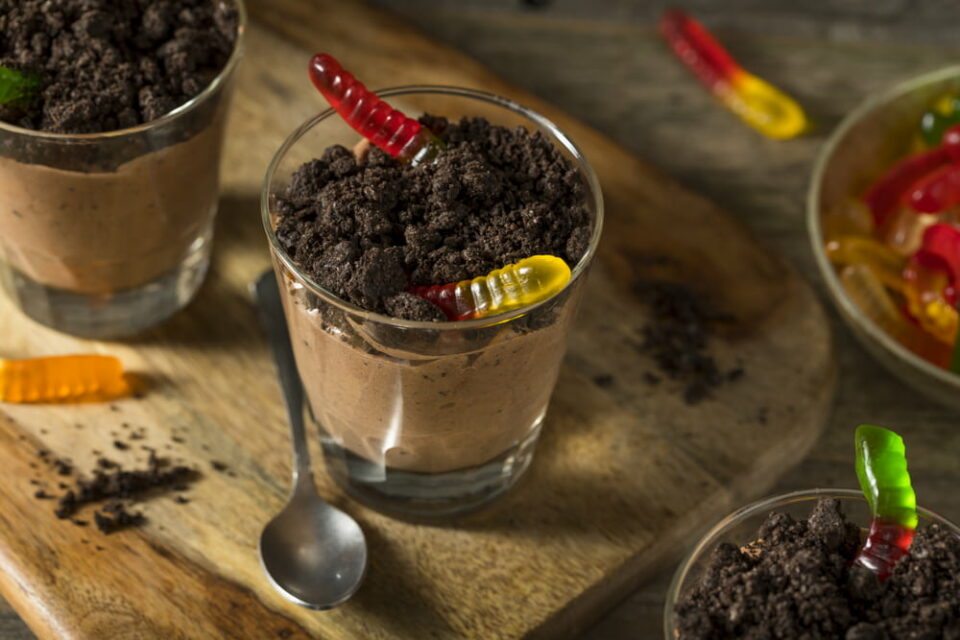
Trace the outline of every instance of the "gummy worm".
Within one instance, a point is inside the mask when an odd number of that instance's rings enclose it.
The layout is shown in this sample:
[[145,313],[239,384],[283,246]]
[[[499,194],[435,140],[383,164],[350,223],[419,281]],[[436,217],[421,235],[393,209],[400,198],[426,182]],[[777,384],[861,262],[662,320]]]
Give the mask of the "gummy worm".
[[939,213],[960,202],[960,165],[951,164],[936,169],[919,180],[911,187],[905,197],[911,209],[919,213]]
[[309,65],[310,78],[315,86],[347,124],[376,146],[395,158],[416,163],[433,160],[444,148],[444,143],[418,121],[391,107],[361,83],[350,73],[342,68],[338,61],[328,54],[320,53],[313,56]]
[[921,136],[927,147],[935,147],[943,141],[944,132],[952,125],[957,124],[960,119],[960,96],[947,94],[939,98],[929,110],[922,115],[920,124]]
[[939,167],[919,179],[909,188],[904,197],[908,205],[915,211],[921,213],[938,213],[960,203],[960,163],[960,129],[960,125],[954,125],[944,133],[943,138],[942,149],[953,162]]
[[[918,261],[926,265],[946,270],[949,276],[951,284],[955,284],[960,277],[960,229],[948,223],[936,223],[924,230],[920,247],[910,261]],[[955,303],[956,299],[950,301]]]
[[797,136],[808,127],[808,120],[803,110],[795,100],[768,83],[743,69],[701,23],[680,10],[672,9],[666,11],[660,19],[659,31],[674,53],[725,106],[747,124],[766,136],[777,139],[787,139]]
[[474,279],[441,285],[410,287],[409,292],[424,298],[439,307],[452,322],[490,316],[526,306],[547,299],[562,290],[571,277],[570,268],[563,259],[549,255],[534,255]]
[[940,167],[949,163],[951,159],[949,151],[944,147],[940,147],[908,157],[893,166],[874,182],[864,195],[864,199],[873,214],[876,225],[881,226],[900,203],[903,196],[917,181]]
[[0,359],[0,402],[25,403],[59,402],[89,399],[106,400],[130,395],[130,386],[123,373],[122,363],[115,357],[98,355],[68,355],[15,360]]
[[893,431],[872,425],[860,425],[855,432],[856,470],[861,488],[870,507],[872,518],[867,538],[854,560],[854,564],[869,569],[882,581],[890,576],[897,562],[908,554],[918,521],[915,495],[908,472],[903,439]]

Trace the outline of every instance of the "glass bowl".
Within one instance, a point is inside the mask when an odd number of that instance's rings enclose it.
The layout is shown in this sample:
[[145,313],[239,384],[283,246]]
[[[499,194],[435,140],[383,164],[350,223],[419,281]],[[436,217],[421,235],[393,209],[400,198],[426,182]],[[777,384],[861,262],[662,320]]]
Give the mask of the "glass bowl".
[[826,256],[823,223],[825,215],[840,208],[851,199],[860,199],[868,187],[886,168],[910,152],[921,115],[943,93],[960,90],[960,66],[953,66],[913,78],[867,100],[845,118],[828,140],[815,162],[807,202],[807,223],[814,256],[832,301],[856,337],[876,360],[910,386],[933,399],[955,408],[960,408],[960,376],[929,362],[900,343],[863,311],[844,289],[837,270]]
[[[669,586],[664,613],[664,636],[666,640],[677,640],[678,636],[674,612],[675,604],[694,586],[707,566],[713,550],[722,543],[727,542],[740,546],[756,539],[758,531],[770,512],[775,511],[785,513],[798,520],[806,518],[814,508],[816,501],[822,498],[837,498],[848,520],[858,524],[865,529],[869,523],[870,515],[868,504],[859,491],[844,489],[812,489],[792,492],[760,500],[735,511],[716,524],[698,543],[680,565]],[[931,511],[918,506],[919,528],[936,523],[960,536],[960,527]]]

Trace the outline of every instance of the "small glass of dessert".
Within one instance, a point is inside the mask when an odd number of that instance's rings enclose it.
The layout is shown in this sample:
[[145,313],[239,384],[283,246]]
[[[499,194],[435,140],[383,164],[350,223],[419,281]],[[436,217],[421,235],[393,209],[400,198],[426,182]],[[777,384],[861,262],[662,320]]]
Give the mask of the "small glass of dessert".
[[919,508],[908,469],[905,443],[897,433],[868,423],[857,428],[855,436],[856,472],[862,491],[831,489],[799,491],[765,499],[733,512],[710,530],[681,564],[669,588],[665,610],[664,630],[666,640],[691,640],[698,638],[784,637],[832,637],[856,640],[869,638],[950,637],[949,631],[960,629],[960,527],[927,509]]
[[[800,523],[808,518],[820,500],[837,500],[848,522],[854,523],[864,535],[871,519],[870,507],[860,491],[846,489],[815,489],[791,492],[763,499],[738,509],[716,524],[695,546],[676,571],[668,589],[664,612],[664,640],[683,640],[678,619],[677,605],[690,595],[702,580],[718,548],[725,543],[730,544],[739,549],[749,549],[749,545],[757,540],[759,533],[772,512],[782,514]],[[960,527],[934,512],[918,506],[919,531],[935,524],[960,538]]]
[[[149,77],[153,85],[130,89],[133,107],[109,116],[93,108],[97,122],[83,121],[83,102],[57,105],[60,116],[67,112],[68,129],[74,126],[96,132],[74,133],[44,130],[48,112],[0,123],[0,286],[27,316],[55,330],[87,338],[108,338],[130,335],[161,322],[185,306],[199,289],[208,268],[214,218],[218,209],[220,160],[233,77],[241,54],[246,15],[242,0],[211,0],[211,24],[199,25],[196,11],[179,17],[194,26],[182,27],[160,7],[145,8],[138,44],[157,47],[157,57],[123,64],[135,78]],[[204,35],[200,28],[215,29],[225,46],[217,50],[222,60],[207,59],[192,46]],[[114,17],[81,15],[72,33],[114,29]],[[112,44],[93,43],[98,56],[117,57]],[[34,75],[37,85],[56,74],[48,69]],[[180,105],[171,95],[194,95]],[[6,109],[7,118],[20,117],[17,112]],[[60,92],[66,80],[54,77]],[[94,82],[110,82],[99,76]]]
[[[406,87],[378,93],[385,103],[410,113],[443,115],[449,122],[481,116],[493,124],[547,141],[565,159],[567,184],[576,183],[586,224],[568,282],[552,296],[496,315],[462,320],[403,319],[389,309],[375,312],[350,302],[321,284],[305,265],[308,242],[298,255],[290,255],[283,237],[292,227],[278,230],[280,220],[293,206],[289,199],[291,184],[312,181],[310,170],[300,170],[324,153],[334,172],[354,161],[340,158],[351,147],[358,162],[366,151],[357,134],[331,109],[307,121],[288,138],[269,167],[262,194],[262,218],[272,252],[298,366],[313,418],[319,428],[328,473],[352,496],[376,509],[402,517],[446,516],[478,508],[512,487],[530,464],[564,354],[567,338],[600,237],[604,205],[593,169],[573,142],[546,118],[505,98],[479,91],[448,87]],[[393,195],[369,186],[359,197],[375,202]],[[356,246],[346,241],[342,245],[344,265]],[[421,230],[405,229],[412,244]],[[339,216],[335,203],[326,203],[332,217]],[[403,225],[402,217],[382,224]],[[394,161],[383,153],[375,162]],[[451,183],[450,190],[470,187]],[[376,241],[368,234],[360,244]]]

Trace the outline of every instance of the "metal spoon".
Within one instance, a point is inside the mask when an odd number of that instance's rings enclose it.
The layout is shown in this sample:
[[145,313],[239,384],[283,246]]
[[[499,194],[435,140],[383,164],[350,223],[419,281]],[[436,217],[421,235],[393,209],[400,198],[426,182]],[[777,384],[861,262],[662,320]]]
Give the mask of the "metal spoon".
[[303,419],[303,390],[295,364],[276,279],[272,271],[260,276],[252,286],[262,322],[270,342],[290,423],[294,458],[292,495],[284,509],[268,523],[261,534],[259,549],[261,564],[272,585],[291,602],[313,609],[328,609],[343,603],[355,593],[363,579],[367,563],[367,550],[364,535],[358,524],[350,516],[322,500],[315,488]]

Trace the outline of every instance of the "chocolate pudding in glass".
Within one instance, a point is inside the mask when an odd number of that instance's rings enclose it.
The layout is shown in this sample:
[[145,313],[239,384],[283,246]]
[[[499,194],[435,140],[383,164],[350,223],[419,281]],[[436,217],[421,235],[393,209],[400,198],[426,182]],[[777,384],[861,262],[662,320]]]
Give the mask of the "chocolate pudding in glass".
[[[436,162],[407,167],[363,142],[331,109],[306,122],[289,137],[268,168],[261,206],[298,366],[312,416],[319,428],[328,472],[350,495],[375,508],[399,516],[425,517],[450,515],[476,508],[509,490],[529,467],[602,226],[602,199],[595,174],[576,146],[546,118],[505,98],[464,88],[414,87],[383,91],[379,97],[410,114],[438,114],[420,119],[448,143]],[[437,307],[408,291],[415,286],[437,285],[479,276],[534,254],[551,254],[568,262],[570,281],[551,297],[499,314],[451,322]]]
[[[0,107],[0,282],[18,308],[37,322],[66,333],[93,338],[119,337],[153,326],[188,304],[199,287],[207,270],[218,198],[220,157],[233,77],[240,55],[246,16],[241,0],[187,0],[151,4],[138,16],[122,12],[116,0],[96,0],[57,15],[54,3],[28,0],[1,15],[5,28],[0,65],[33,79],[38,88],[25,98]],[[55,20],[65,21],[67,27],[56,33]]]

